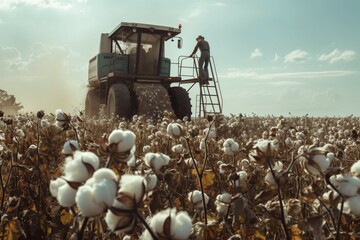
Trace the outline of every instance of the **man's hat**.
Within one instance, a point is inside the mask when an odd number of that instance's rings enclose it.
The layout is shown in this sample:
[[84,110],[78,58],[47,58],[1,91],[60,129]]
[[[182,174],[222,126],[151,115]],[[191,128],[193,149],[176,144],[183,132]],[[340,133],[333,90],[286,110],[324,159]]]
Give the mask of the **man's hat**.
[[199,35],[196,39],[197,41],[201,39],[204,40],[205,38],[201,35]]

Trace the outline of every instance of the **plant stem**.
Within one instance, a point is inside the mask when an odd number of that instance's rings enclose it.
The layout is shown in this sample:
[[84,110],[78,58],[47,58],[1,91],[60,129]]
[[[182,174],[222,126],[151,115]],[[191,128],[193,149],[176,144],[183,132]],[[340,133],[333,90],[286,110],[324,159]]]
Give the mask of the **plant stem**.
[[281,222],[283,226],[286,237],[286,239],[290,240],[291,238],[288,231],[285,217],[284,208],[282,200],[282,195],[279,182],[278,183],[278,178],[277,178],[273,169],[271,165],[270,158],[267,158],[267,162],[272,174],[273,178],[274,178],[277,185],[278,196],[279,200],[281,216]]
[[151,228],[150,227],[142,215],[136,210],[135,209],[135,213],[138,219],[139,219],[149,232],[153,239],[154,240],[158,240],[158,238]]
[[[204,220],[206,226],[207,224],[207,211],[206,206],[205,197],[202,180],[203,170],[201,173],[199,170],[196,163],[195,159],[191,150],[190,143],[189,139],[187,137],[186,139],[189,150],[190,155],[194,165],[197,175],[199,182],[200,188],[202,195],[202,199],[204,211]],[[202,171],[205,167],[206,160],[205,158]]]
[[82,224],[80,231],[77,236],[77,238],[78,240],[82,240],[83,239],[84,231],[88,222],[89,218],[90,217],[85,217]]

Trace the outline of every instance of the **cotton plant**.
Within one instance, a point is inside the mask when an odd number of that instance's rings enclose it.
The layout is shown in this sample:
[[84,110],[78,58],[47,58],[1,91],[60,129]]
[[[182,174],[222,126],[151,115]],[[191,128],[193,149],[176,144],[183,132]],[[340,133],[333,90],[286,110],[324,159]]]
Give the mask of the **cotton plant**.
[[[335,187],[337,191],[341,196],[345,198],[344,207],[344,212],[351,213],[357,216],[360,216],[360,177],[359,179],[360,173],[360,160],[359,160],[353,164],[350,169],[350,175],[337,174],[330,177],[330,181],[333,187]],[[337,207],[340,208],[340,206]]]
[[145,171],[145,177],[144,175],[146,183],[145,186],[146,186],[146,190],[147,192],[152,191],[156,187],[158,180],[157,176],[153,173],[149,171]]
[[254,161],[258,163],[263,164],[266,166],[268,165],[268,160],[270,163],[274,161],[273,160],[277,155],[279,148],[279,141],[276,139],[272,140],[266,139],[259,139],[253,146],[250,150],[249,156],[250,160]]
[[41,127],[45,128],[49,128],[51,126],[50,122],[46,119],[41,119],[40,124]]
[[130,231],[135,227],[137,222],[135,213],[136,213],[138,207],[142,202],[147,191],[147,181],[145,177],[138,175],[132,175],[126,174],[121,176],[119,187],[116,197],[111,206],[106,213],[105,220],[109,229],[114,232],[120,232],[125,233]]
[[171,148],[172,152],[173,152],[177,154],[181,154],[184,150],[184,146],[181,144],[177,144],[175,145]]
[[25,136],[25,134],[23,130],[21,129],[17,129],[15,132],[13,140],[14,142],[19,143],[21,139],[23,139]]
[[159,170],[162,167],[168,165],[170,161],[170,157],[167,155],[161,153],[157,153],[149,152],[145,154],[144,159],[145,164],[155,170]]
[[232,177],[233,181],[229,183],[232,185],[233,185],[234,183],[235,187],[239,187],[244,186],[247,184],[248,174],[246,171],[240,170],[242,171],[235,172],[235,173]]
[[299,158],[306,173],[316,176],[321,176],[329,167],[331,162],[334,158],[334,154],[332,153],[328,153],[322,148],[317,147],[312,145],[312,146],[305,145],[307,146],[303,146],[298,150],[299,156]]
[[147,145],[143,146],[143,147],[142,151],[143,149],[143,153],[145,153],[145,154],[151,151],[151,146]]
[[[194,191],[188,193],[188,199],[192,204],[195,207],[193,208],[202,209],[204,208],[203,201],[202,192],[198,190],[194,190]],[[204,192],[204,197],[205,205],[207,205],[209,201],[209,196],[205,193]]]
[[230,138],[228,140],[227,138],[223,144],[223,149],[224,153],[229,155],[233,155],[237,153],[239,149],[239,145],[238,143],[233,140],[235,139]]
[[133,166],[135,161],[135,155],[134,157],[135,149],[135,144],[136,136],[132,131],[128,130],[125,130],[117,129],[112,131],[108,137],[107,149],[114,157],[117,161],[121,162],[126,163],[131,166]]
[[216,197],[215,203],[216,207],[216,211],[221,215],[223,215],[227,213],[232,200],[232,198],[230,194],[225,192],[221,194],[218,194]]
[[280,161],[276,161],[272,166],[272,172],[271,169],[268,169],[264,179],[265,179],[265,182],[271,187],[276,188],[278,184],[277,183],[277,179],[276,179],[282,171],[283,169],[283,163]]
[[73,140],[69,140],[65,142],[63,146],[62,153],[63,154],[67,156],[72,156],[75,152],[76,151],[80,150],[80,146],[78,142],[79,141]]
[[79,187],[75,197],[75,201],[77,206],[81,211],[81,215],[85,217],[89,217],[96,216],[106,211],[112,204],[116,196],[117,192],[117,176],[111,169],[105,168],[100,168],[94,172],[93,176],[86,181],[85,184]]
[[61,109],[57,109],[55,112],[55,125],[60,128],[64,128],[63,129],[67,127],[70,120],[69,118]]
[[[188,213],[184,211],[178,211],[174,208],[169,208],[159,212],[153,216],[150,220],[149,225],[155,235],[158,239],[181,240],[186,240],[190,237],[192,229],[192,221]],[[147,240],[154,239],[152,235],[150,234],[149,230],[145,230],[139,238],[143,240]]]
[[212,139],[216,138],[217,134],[216,133],[216,129],[212,127],[210,128],[205,128],[203,131],[203,136],[206,138]]
[[76,151],[73,157],[67,157],[64,164],[63,175],[55,180],[50,180],[50,191],[52,195],[56,198],[61,206],[66,207],[72,207],[75,203],[75,199],[76,193],[78,189],[86,180],[90,178],[93,174],[99,167],[99,160],[98,156],[91,152],[86,152]]
[[169,124],[168,124],[166,129],[169,136],[174,139],[178,139],[182,136],[184,135],[184,130],[181,124],[177,123],[171,123]]
[[184,159],[184,162],[186,167],[191,169],[192,168],[197,168],[195,167],[199,166],[199,162],[195,159],[191,158],[188,158]]

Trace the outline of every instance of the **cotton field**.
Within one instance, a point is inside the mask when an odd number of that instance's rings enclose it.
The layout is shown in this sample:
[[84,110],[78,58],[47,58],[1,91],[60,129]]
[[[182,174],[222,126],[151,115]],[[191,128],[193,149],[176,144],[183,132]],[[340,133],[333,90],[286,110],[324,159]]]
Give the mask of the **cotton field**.
[[90,119],[81,114],[72,116],[59,109],[50,114],[39,113],[14,116],[0,115],[0,189],[1,239],[236,239],[360,239],[360,220],[360,141],[358,137],[360,126],[360,118],[352,116],[340,118],[336,117],[285,116],[221,115],[198,119],[175,119],[172,114],[166,112],[162,118],[155,120],[136,115],[131,120],[106,118]]

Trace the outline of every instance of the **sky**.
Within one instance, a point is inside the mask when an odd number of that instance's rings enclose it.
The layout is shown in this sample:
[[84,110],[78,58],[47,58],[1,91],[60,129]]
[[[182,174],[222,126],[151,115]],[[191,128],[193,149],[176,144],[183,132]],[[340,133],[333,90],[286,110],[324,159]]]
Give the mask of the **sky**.
[[[178,49],[175,42],[169,42],[166,47],[166,55],[175,63],[180,55],[190,55],[196,43],[195,38],[201,33],[210,44],[211,54],[214,59],[223,98],[223,114],[287,115],[300,116],[307,114],[314,116],[360,116],[360,108],[358,102],[360,87],[360,28],[360,0],[306,0],[300,1],[278,0],[181,0],[154,0],[150,1],[128,0],[0,0],[0,88],[15,96],[18,102],[22,103],[25,111],[34,111],[43,110],[48,113],[53,113],[59,108],[66,112],[75,112],[83,110],[86,91],[89,60],[98,53],[100,34],[110,32],[121,22],[137,22],[176,27],[182,23],[183,48]],[[190,93],[194,109],[196,105],[195,100],[199,89],[194,87]]]

